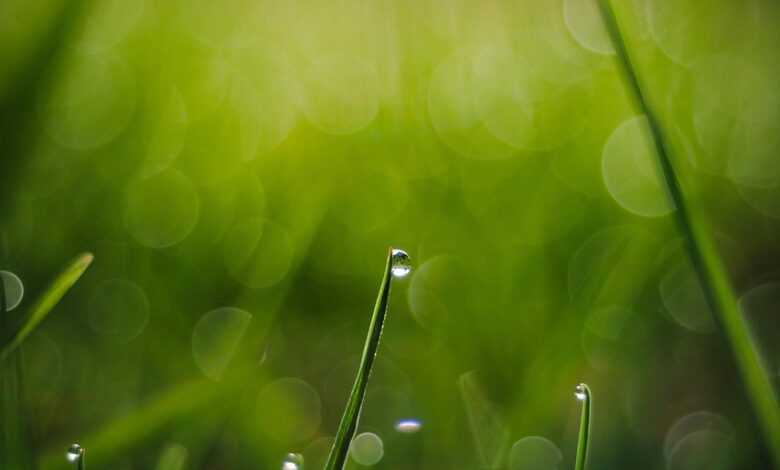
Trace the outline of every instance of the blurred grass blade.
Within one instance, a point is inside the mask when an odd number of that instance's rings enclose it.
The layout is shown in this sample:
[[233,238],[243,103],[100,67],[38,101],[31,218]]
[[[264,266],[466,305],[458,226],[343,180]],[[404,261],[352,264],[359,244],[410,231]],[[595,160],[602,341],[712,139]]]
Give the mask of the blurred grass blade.
[[582,407],[579,432],[575,465],[575,470],[584,470],[587,464],[590,428],[591,404],[592,396],[589,388],[586,384],[582,383],[575,388],[575,397],[582,402]]
[[465,409],[471,434],[474,441],[481,468],[499,468],[510,436],[508,428],[501,412],[488,398],[474,371],[470,371],[458,376],[458,386]]
[[37,300],[27,315],[18,331],[12,337],[8,343],[3,346],[0,355],[0,361],[4,361],[6,357],[20,345],[57,304],[74,284],[75,284],[91,263],[94,256],[88,252],[79,256],[58,276]]
[[163,450],[155,470],[184,470],[188,457],[188,452],[186,448],[177,444],[170,444]]
[[776,467],[780,469],[780,408],[771,383],[754,344],[748,327],[738,306],[737,300],[722,261],[718,254],[711,232],[691,202],[685,198],[681,183],[672,163],[660,123],[648,102],[626,46],[613,8],[610,0],[599,0],[599,8],[611,38],[626,81],[638,106],[646,116],[657,151],[664,177],[671,196],[677,207],[676,222],[686,237],[691,258],[703,290],[733,353],[758,422],[762,428],[766,444]]
[[[26,444],[24,437],[21,397],[21,357],[15,354],[6,361],[0,361],[0,381],[2,385],[0,400],[2,407],[2,434],[0,438],[0,468],[26,468],[27,461],[25,452]],[[6,300],[4,283],[0,279],[0,325],[5,331],[11,323],[6,308]]]
[[392,278],[394,256],[399,252],[406,256],[403,252],[391,249],[388,255],[378,295],[372,316],[357,375],[348,400],[347,405],[340,422],[334,442],[325,465],[325,470],[341,470],[344,466],[352,439],[356,431],[372,367],[380,342],[382,331],[388,308],[389,297]]

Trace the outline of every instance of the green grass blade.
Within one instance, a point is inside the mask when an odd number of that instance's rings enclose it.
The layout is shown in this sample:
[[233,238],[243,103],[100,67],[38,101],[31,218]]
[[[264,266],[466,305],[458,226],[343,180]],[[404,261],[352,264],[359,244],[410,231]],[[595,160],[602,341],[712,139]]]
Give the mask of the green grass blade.
[[675,215],[678,226],[686,236],[690,255],[704,292],[735,358],[750,401],[763,432],[766,444],[776,467],[780,468],[780,407],[768,376],[753,342],[749,328],[743,317],[723,263],[716,250],[712,233],[684,195],[681,183],[672,163],[660,123],[647,100],[627,49],[610,0],[599,0],[599,7],[611,38],[626,81],[640,109],[646,116],[657,151],[663,174],[671,196],[677,207]]
[[387,312],[392,278],[393,260],[394,251],[391,249],[388,255],[378,295],[372,316],[358,371],[344,412],[341,419],[334,442],[325,465],[324,470],[341,470],[345,464],[352,439],[356,431],[365,396],[367,386],[374,361],[380,342],[383,327]]
[[11,338],[9,342],[3,346],[0,355],[0,362],[6,359],[41,322],[78,280],[92,262],[94,256],[88,252],[79,256],[58,276],[37,300],[27,315],[22,325]]
[[[21,400],[21,357],[15,353],[8,361],[0,361],[0,379],[1,389],[0,402],[2,414],[2,433],[0,439],[0,468],[25,468],[27,463],[26,456],[26,442],[24,438],[24,421],[21,409],[22,405]],[[4,284],[0,279],[0,325],[4,331],[11,322],[6,307],[6,300]]]
[[590,389],[586,384],[582,383],[575,388],[575,397],[582,402],[582,407],[576,456],[575,465],[575,470],[584,470],[586,466],[587,462],[589,446],[590,423],[592,396]]

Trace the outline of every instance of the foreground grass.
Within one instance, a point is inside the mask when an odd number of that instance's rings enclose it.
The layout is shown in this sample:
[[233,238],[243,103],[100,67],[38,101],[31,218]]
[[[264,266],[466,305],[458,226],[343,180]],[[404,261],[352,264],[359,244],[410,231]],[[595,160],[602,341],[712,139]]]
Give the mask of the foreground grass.
[[[25,419],[21,402],[22,376],[21,357],[17,350],[24,341],[46,317],[88,268],[94,258],[91,254],[86,253],[77,257],[65,270],[61,272],[35,302],[32,307],[23,317],[19,327],[14,323],[6,310],[6,301],[3,283],[0,281],[0,322],[3,334],[3,342],[0,346],[0,366],[2,386],[2,432],[0,455],[1,468],[29,468],[30,458],[26,451],[27,447],[25,440]],[[6,331],[11,334],[5,336]]]
[[383,275],[364,346],[359,367],[356,376],[346,407],[341,419],[334,442],[323,470],[341,470],[346,461],[350,445],[356,431],[365,397],[366,390],[379,345],[384,324],[388,309],[390,291],[392,278],[404,276],[408,273],[408,256],[401,250],[390,249],[387,258]]
[[748,396],[764,434],[765,441],[776,467],[780,469],[780,409],[770,381],[753,343],[749,329],[739,309],[736,296],[729,281],[724,265],[716,250],[712,234],[707,225],[693,208],[694,204],[687,199],[669,153],[662,127],[647,99],[641,82],[636,73],[631,56],[628,51],[610,0],[598,0],[601,13],[611,38],[627,84],[640,111],[646,115],[668,190],[677,208],[675,212],[676,222],[687,239],[689,252],[704,292],[735,358],[745,385]]
[[584,470],[587,463],[589,445],[590,423],[592,394],[589,387],[586,384],[582,383],[575,387],[575,397],[582,402],[582,407],[579,432],[575,465],[575,470]]

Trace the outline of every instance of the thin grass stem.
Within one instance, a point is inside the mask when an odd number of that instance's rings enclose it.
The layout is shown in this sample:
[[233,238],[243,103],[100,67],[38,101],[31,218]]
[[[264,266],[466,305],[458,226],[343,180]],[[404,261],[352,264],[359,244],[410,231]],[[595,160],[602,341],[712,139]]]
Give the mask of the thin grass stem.
[[749,328],[743,317],[723,263],[716,249],[712,233],[697,211],[692,210],[693,203],[687,199],[669,153],[662,126],[647,99],[622,35],[619,24],[610,0],[598,0],[599,8],[613,43],[626,82],[639,108],[646,116],[657,152],[661,169],[671,197],[676,206],[675,216],[677,224],[686,237],[689,253],[702,287],[722,332],[731,349],[759,424],[763,432],[765,441],[776,467],[780,468],[780,408],[767,373],[753,342]]
[[586,384],[582,383],[575,387],[575,397],[582,402],[582,406],[576,456],[575,465],[575,470],[584,470],[587,464],[589,445],[590,426],[592,399],[592,395],[589,388]]
[[358,370],[346,407],[341,419],[334,442],[325,465],[324,470],[342,470],[346,461],[350,445],[356,431],[365,397],[366,390],[379,345],[384,324],[387,315],[392,278],[404,276],[408,271],[408,256],[401,250],[390,249],[387,259],[377,298],[371,319]]

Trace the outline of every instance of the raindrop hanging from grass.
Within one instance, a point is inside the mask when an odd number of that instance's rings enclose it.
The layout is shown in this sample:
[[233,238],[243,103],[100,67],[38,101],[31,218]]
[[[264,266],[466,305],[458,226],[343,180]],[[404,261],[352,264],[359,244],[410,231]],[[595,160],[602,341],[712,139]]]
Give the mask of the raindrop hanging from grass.
[[304,459],[302,455],[297,453],[288,453],[282,463],[281,470],[304,470]]
[[369,378],[378,349],[384,323],[388,310],[391,282],[393,278],[400,278],[409,274],[411,270],[410,258],[404,250],[391,248],[386,261],[385,268],[378,295],[372,315],[367,336],[355,380],[344,412],[341,419],[334,442],[323,470],[341,470],[345,464],[352,440],[356,432]]
[[392,262],[391,272],[393,276],[399,278],[404,277],[410,273],[411,267],[410,259],[407,253],[400,249],[391,249],[391,264]]
[[575,470],[584,470],[587,462],[589,439],[590,424],[591,402],[591,392],[588,386],[583,383],[579,383],[575,388],[575,396],[577,400],[581,401],[583,405],[581,414],[580,425],[575,466]]
[[69,448],[66,454],[66,457],[69,462],[73,463],[75,468],[78,470],[84,470],[85,467],[84,462],[84,456],[85,452],[83,448],[78,444],[74,443]]

